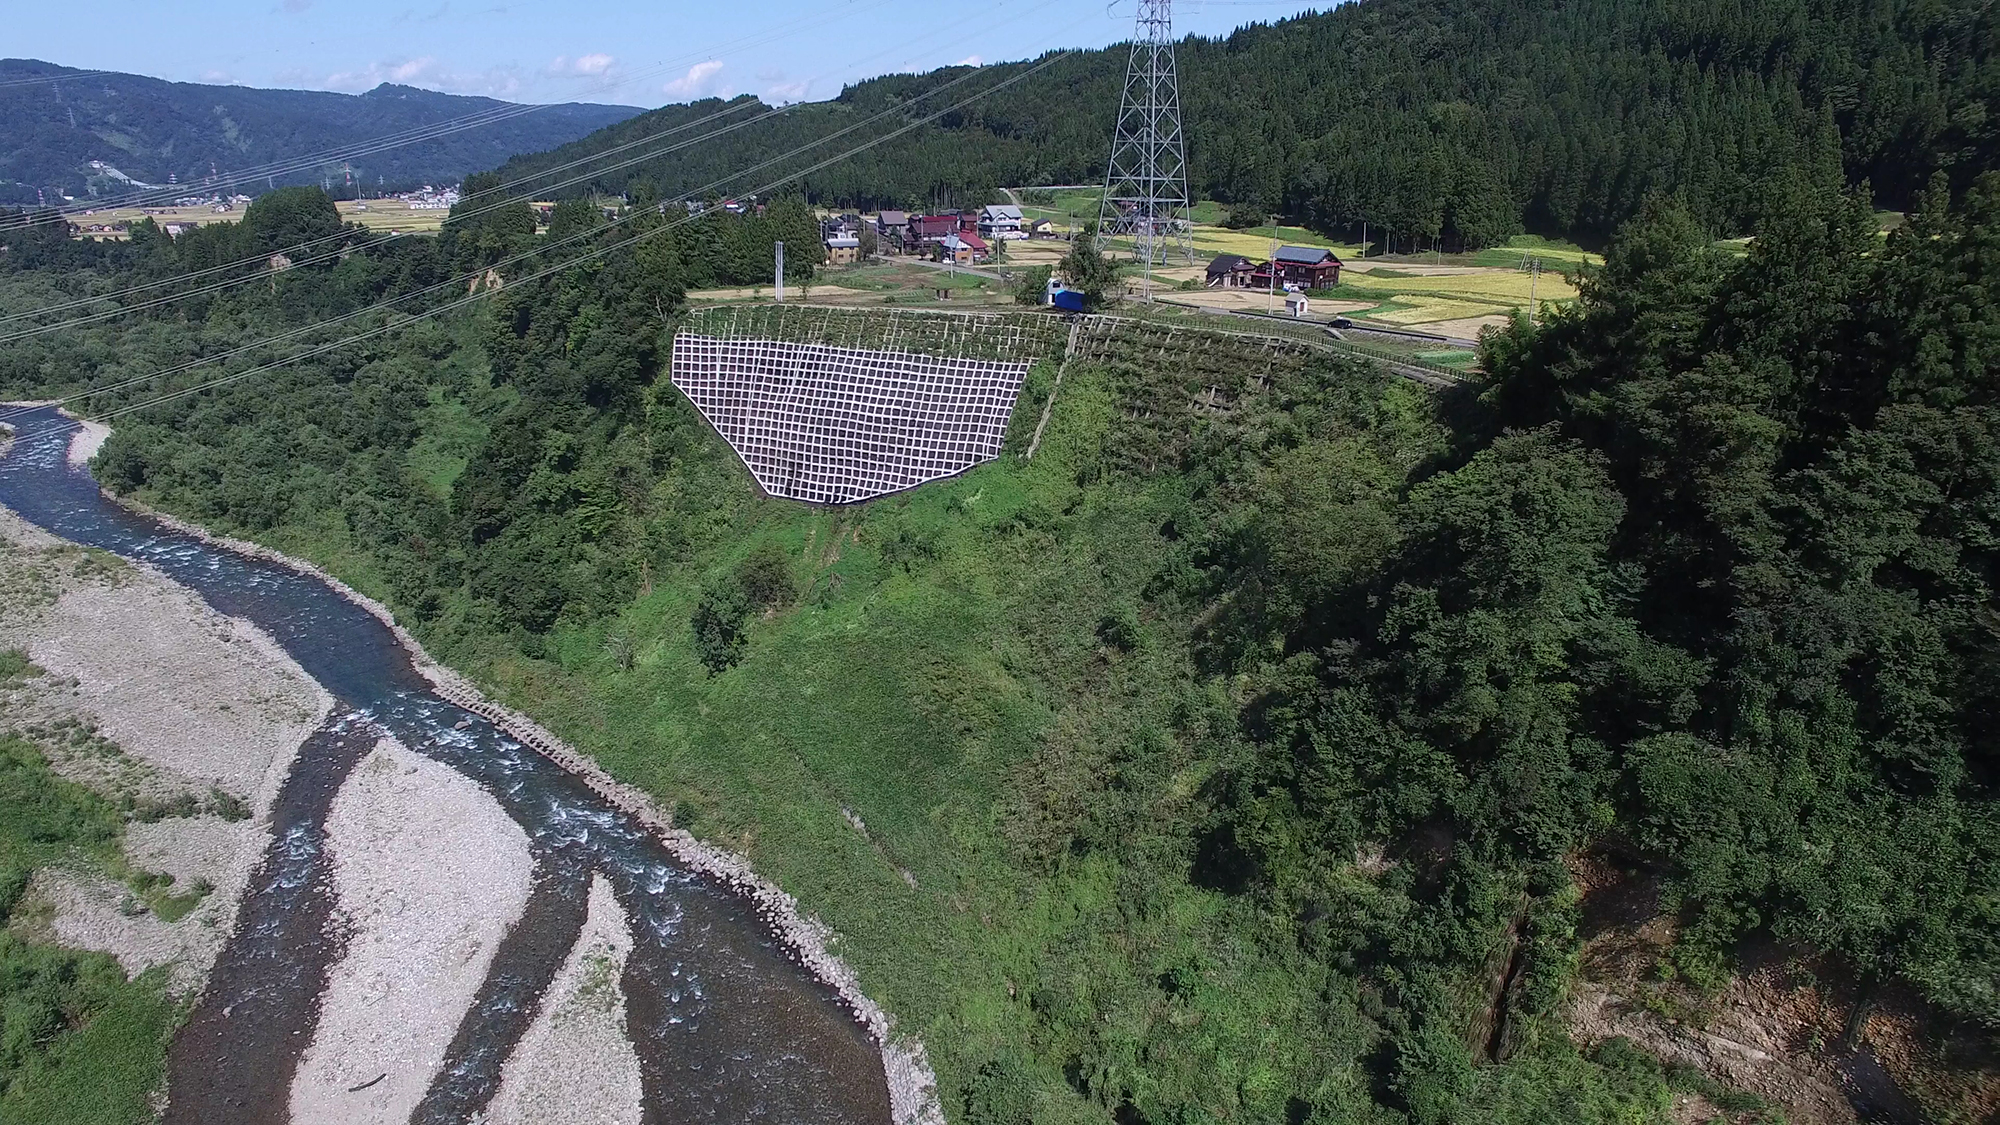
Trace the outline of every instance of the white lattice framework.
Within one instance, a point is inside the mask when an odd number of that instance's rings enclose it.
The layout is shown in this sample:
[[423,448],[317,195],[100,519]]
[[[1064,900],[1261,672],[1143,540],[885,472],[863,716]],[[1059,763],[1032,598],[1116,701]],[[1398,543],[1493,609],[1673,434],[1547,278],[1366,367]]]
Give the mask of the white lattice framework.
[[1133,41],[1113,139],[1099,219],[1099,246],[1110,236],[1130,235],[1134,240],[1135,260],[1164,263],[1172,251],[1189,264],[1193,263],[1186,168],[1186,148],[1178,97],[1177,67],[1171,29],[1171,0],[1139,0]]
[[966,359],[749,337],[724,337],[682,331],[674,338],[671,380],[728,443],[767,494],[810,503],[844,504],[892,493],[964,471],[999,455],[1016,398],[1030,365],[1027,361]]

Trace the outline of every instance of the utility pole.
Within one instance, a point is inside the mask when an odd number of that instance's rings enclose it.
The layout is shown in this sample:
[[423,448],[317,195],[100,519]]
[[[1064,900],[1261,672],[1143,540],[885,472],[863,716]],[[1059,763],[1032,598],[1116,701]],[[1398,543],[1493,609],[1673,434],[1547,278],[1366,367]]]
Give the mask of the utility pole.
[[1101,250],[1112,235],[1133,235],[1135,256],[1146,262],[1146,281],[1150,295],[1150,271],[1156,256],[1163,264],[1168,248],[1161,235],[1171,236],[1185,263],[1193,264],[1191,233],[1186,217],[1189,205],[1186,171],[1186,148],[1179,106],[1177,72],[1171,29],[1171,0],[1138,0],[1134,37],[1100,207],[1097,244]]
[[775,259],[775,299],[777,303],[782,303],[784,299],[784,241],[776,241],[774,245]]
[[1274,301],[1277,273],[1277,261],[1275,256],[1278,246],[1278,241],[1275,233],[1271,242],[1270,254],[1267,264],[1268,275],[1267,282],[1267,315],[1274,315]]
[[1531,289],[1530,293],[1529,314],[1531,325],[1537,323],[1538,311],[1538,305],[1535,298],[1536,286],[1541,268],[1540,258],[1532,258],[1530,263]]

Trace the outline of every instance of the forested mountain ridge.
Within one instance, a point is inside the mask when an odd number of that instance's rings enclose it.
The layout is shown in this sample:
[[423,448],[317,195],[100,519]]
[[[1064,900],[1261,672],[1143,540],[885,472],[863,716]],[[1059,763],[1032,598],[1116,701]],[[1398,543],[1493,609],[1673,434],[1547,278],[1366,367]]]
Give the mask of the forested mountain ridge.
[[[308,156],[510,105],[495,99],[444,94],[386,83],[362,95],[178,83],[138,75],[78,70],[33,60],[5,59],[0,65],[0,203],[36,201],[36,189],[58,189],[82,199],[129,194],[133,185],[89,165],[100,160],[131,180],[163,185],[173,179],[195,192],[211,174]],[[642,112],[634,107],[575,103],[547,106],[519,116],[356,157],[351,161],[357,182],[405,189],[425,182],[449,183],[520,153],[544,150]],[[343,180],[339,159],[279,178],[288,183],[318,183],[325,174]],[[261,179],[224,188],[254,194],[268,185]]]
[[[1491,243],[1523,229],[1600,243],[1651,194],[1679,193],[1698,220],[1717,233],[1744,234],[1762,213],[1774,178],[1803,175],[1829,185],[1870,181],[1879,205],[1902,210],[1933,170],[1944,169],[1961,189],[1979,171],[2000,166],[2000,13],[1972,0],[1606,0],[1361,0],[1325,13],[1244,28],[1221,40],[1187,38],[1177,53],[1194,194],[1296,217],[1328,231],[1391,230],[1402,240],[1440,238],[1448,246]],[[1080,52],[915,134],[804,178],[812,199],[845,206],[920,205],[942,192],[976,204],[998,185],[1088,182],[1101,178],[1126,61],[1125,47]],[[964,73],[953,67],[920,76],[884,76],[691,152],[605,177],[600,189],[672,195],[903,101],[940,109],[960,93],[917,104],[914,97]],[[505,179],[643,135],[652,125],[642,116],[553,152],[509,161]],[[959,88],[977,89],[1026,64],[1005,64]]]

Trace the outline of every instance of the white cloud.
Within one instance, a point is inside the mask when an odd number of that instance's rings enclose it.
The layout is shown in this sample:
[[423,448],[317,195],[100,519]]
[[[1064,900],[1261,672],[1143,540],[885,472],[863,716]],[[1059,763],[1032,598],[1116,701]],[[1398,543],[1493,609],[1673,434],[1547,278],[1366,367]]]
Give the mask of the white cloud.
[[314,82],[307,78],[308,83],[326,89],[347,92],[362,92],[386,82],[418,87],[448,93],[506,97],[517,93],[523,86],[520,74],[512,67],[495,67],[476,72],[455,72],[435,57],[427,55],[409,59],[378,62],[361,69],[328,74]]
[[432,56],[424,56],[389,67],[390,81],[409,84],[432,77],[437,67],[437,60]]
[[715,80],[724,68],[724,63],[719,60],[708,60],[694,65],[680,78],[665,83],[661,88],[663,92],[676,99],[696,99],[721,93]]
[[783,104],[805,100],[810,84],[808,79],[794,82],[774,84],[766,87],[763,97],[765,101],[772,104]]
[[615,57],[606,53],[592,53],[571,58],[563,55],[556,56],[545,69],[546,74],[556,77],[594,77],[604,75],[611,70],[616,61]]
[[983,60],[980,55],[974,54],[958,61],[953,65],[977,67],[983,65]]
[[201,73],[198,79],[199,82],[207,84],[226,85],[235,83],[235,78],[229,72],[212,69]]

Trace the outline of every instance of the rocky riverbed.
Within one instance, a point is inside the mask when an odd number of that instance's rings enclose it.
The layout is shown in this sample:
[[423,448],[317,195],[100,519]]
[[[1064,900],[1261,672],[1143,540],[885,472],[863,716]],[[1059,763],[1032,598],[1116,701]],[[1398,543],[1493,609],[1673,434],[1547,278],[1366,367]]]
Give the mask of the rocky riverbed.
[[[0,647],[23,647],[38,669],[30,684],[6,684],[15,719],[64,732],[50,756],[57,769],[133,810],[124,842],[130,866],[187,891],[162,910],[81,869],[51,875],[35,889],[38,936],[116,953],[129,968],[170,965],[177,990],[200,999],[171,1049],[168,1121],[329,1122],[741,1120],[745,1115],[832,1122],[941,1121],[933,1079],[914,1040],[890,1040],[889,1021],[827,945],[830,933],[737,857],[700,844],[577,752],[438,667],[380,608],[302,564],[165,520],[165,526],[106,505],[77,470],[104,435],[31,414],[28,434],[0,464],[0,494],[35,523],[0,508],[0,596]],[[41,526],[118,555],[50,537]]]
[[124,841],[126,859],[135,872],[172,877],[161,898],[199,898],[186,914],[146,907],[130,886],[88,869],[43,869],[16,916],[48,938],[115,955],[130,972],[168,965],[177,990],[198,991],[229,933],[251,868],[270,842],[270,805],[300,745],[325,717],[331,701],[279,648],[255,630],[216,613],[187,591],[152,572],[109,555],[68,545],[0,508],[0,648],[20,649],[42,672],[0,697],[0,726],[36,733],[56,770],[132,810]]

